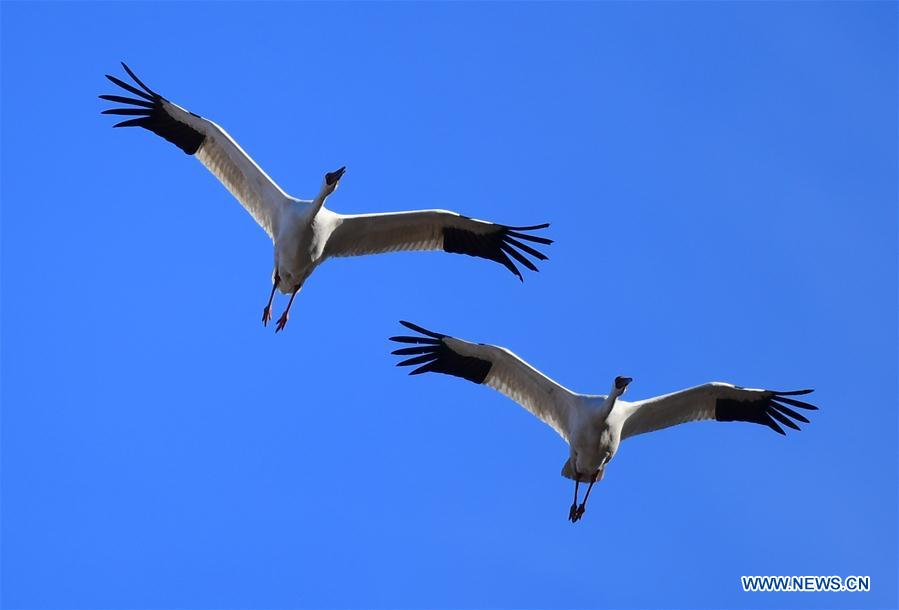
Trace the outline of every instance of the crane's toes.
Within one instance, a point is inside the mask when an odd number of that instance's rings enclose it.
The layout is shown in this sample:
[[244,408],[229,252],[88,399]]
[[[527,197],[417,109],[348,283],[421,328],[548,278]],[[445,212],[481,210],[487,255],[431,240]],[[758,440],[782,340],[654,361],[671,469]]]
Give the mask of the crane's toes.
[[279,332],[284,329],[289,318],[286,314],[281,316],[277,322],[275,333]]
[[578,507],[576,503],[573,503],[570,508],[568,519],[573,523],[577,520],[576,516],[577,510]]
[[581,504],[577,509],[575,515],[575,521],[576,521],[580,520],[583,516],[585,512],[585,504]]
[[264,326],[267,326],[267,323],[272,320],[271,308],[270,306],[266,306],[263,313],[262,320]]

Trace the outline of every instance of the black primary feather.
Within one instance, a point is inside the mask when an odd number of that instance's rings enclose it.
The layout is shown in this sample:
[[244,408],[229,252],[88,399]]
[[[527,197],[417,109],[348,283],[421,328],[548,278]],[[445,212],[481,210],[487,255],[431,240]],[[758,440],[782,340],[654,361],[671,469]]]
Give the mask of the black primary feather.
[[544,229],[550,226],[549,223],[524,227],[513,227],[502,225],[496,225],[493,231],[486,233],[478,233],[454,227],[444,227],[443,232],[443,248],[445,252],[463,254],[488,259],[502,264],[522,281],[524,278],[512,259],[528,269],[537,272],[539,268],[524,255],[526,254],[538,260],[549,260],[546,255],[521,241],[525,240],[535,243],[549,245],[553,243],[551,239],[522,232]]
[[101,99],[138,107],[106,109],[101,114],[122,115],[136,115],[142,118],[128,120],[117,123],[113,127],[141,127],[149,130],[175,145],[187,154],[194,155],[205,140],[205,134],[176,119],[166,112],[163,103],[168,101],[145,85],[126,64],[121,63],[126,72],[143,91],[111,75],[105,75],[110,81],[142,99],[138,99],[115,95],[99,95]]
[[397,363],[397,366],[411,366],[420,365],[409,374],[416,375],[428,372],[441,373],[460,377],[478,384],[483,383],[493,366],[490,361],[474,357],[460,355],[451,349],[443,340],[446,336],[425,329],[409,322],[401,321],[401,324],[414,331],[427,336],[425,337],[403,336],[391,337],[390,340],[401,343],[427,343],[423,347],[400,348],[391,353],[400,356],[413,356]]
[[720,421],[743,421],[765,425],[782,435],[786,432],[779,426],[778,422],[797,431],[801,429],[793,420],[805,423],[810,423],[806,417],[781,403],[786,403],[799,408],[811,410],[818,410],[815,405],[784,397],[788,395],[808,394],[813,390],[801,390],[789,392],[770,392],[762,397],[749,400],[719,399],[716,402],[715,420]]

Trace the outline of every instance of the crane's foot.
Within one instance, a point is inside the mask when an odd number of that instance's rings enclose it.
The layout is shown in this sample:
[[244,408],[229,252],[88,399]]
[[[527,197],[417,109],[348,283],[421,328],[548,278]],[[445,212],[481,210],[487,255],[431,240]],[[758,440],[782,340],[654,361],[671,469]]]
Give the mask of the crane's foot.
[[585,512],[585,504],[582,503],[581,505],[577,507],[577,509],[575,513],[575,517],[573,521],[575,522],[581,519],[583,516]]
[[278,320],[276,326],[275,333],[282,331],[288,322],[289,316],[286,311]]
[[270,305],[264,308],[262,319],[263,326],[267,326],[267,323],[272,320],[271,307]]
[[573,523],[577,520],[576,515],[578,507],[576,503],[573,503],[570,508],[568,519]]

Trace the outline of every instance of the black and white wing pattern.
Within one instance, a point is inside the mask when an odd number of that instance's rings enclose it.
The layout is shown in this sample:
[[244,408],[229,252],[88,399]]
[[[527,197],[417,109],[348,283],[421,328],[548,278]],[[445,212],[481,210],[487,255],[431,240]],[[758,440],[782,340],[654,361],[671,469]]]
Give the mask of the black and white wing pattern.
[[134,117],[117,123],[113,127],[142,127],[173,143],[185,153],[196,157],[241,203],[270,237],[274,238],[282,209],[289,197],[240,147],[221,127],[171,102],[146,86],[123,62],[125,70],[139,88],[110,75],[105,75],[109,80],[136,97],[113,95],[99,95],[105,100],[128,106],[104,110],[103,114]]
[[413,250],[438,250],[488,259],[501,264],[523,281],[523,277],[515,262],[533,271],[539,270],[529,257],[547,261],[547,256],[524,241],[547,246],[553,241],[529,232],[547,228],[549,224],[515,227],[469,218],[447,210],[424,210],[393,213],[354,215],[336,215],[335,226],[325,246],[324,255],[328,257],[340,257]]
[[497,346],[472,343],[430,331],[409,322],[401,321],[402,325],[420,335],[391,337],[391,341],[415,345],[394,350],[393,355],[412,356],[400,362],[396,366],[417,366],[409,375],[431,372],[456,376],[478,384],[485,384],[512,399],[555,430],[568,442],[571,429],[575,424],[578,405],[578,395],[560,385],[525,362],[509,350]]
[[782,425],[796,430],[800,429],[796,422],[809,423],[808,419],[791,407],[807,410],[817,410],[816,406],[790,397],[810,393],[814,390],[779,391],[744,388],[724,383],[714,382],[665,395],[623,405],[625,410],[622,439],[688,422],[705,420],[749,422],[764,425],[781,434],[785,434]]

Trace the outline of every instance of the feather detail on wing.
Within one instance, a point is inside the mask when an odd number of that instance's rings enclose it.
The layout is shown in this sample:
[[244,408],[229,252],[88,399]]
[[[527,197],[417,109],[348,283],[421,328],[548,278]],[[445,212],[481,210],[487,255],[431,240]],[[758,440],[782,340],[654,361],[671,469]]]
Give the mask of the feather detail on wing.
[[729,384],[715,382],[645,400],[627,404],[621,439],[687,422],[704,420],[731,421],[742,421],[764,425],[781,434],[786,434],[780,424],[796,430],[801,428],[794,422],[810,423],[805,416],[794,410],[790,406],[808,410],[817,410],[815,406],[795,399],[790,396],[810,393],[812,390],[781,392],[771,390],[743,388]]
[[136,97],[128,97],[117,95],[99,95],[101,99],[129,106],[104,110],[103,114],[135,117],[117,123],[114,127],[142,127],[173,143],[185,153],[196,157],[241,203],[272,239],[276,236],[281,210],[290,198],[243,150],[221,127],[171,102],[146,86],[123,62],[122,64],[126,72],[140,88],[131,85],[111,75],[105,75],[109,80]]
[[392,351],[395,356],[412,356],[400,362],[396,366],[417,366],[409,375],[433,372],[461,377],[478,384],[485,384],[512,399],[555,430],[567,441],[576,411],[576,395],[525,362],[509,350],[497,346],[472,343],[430,331],[409,322],[401,321],[403,325],[421,335],[415,336],[397,336],[390,339],[396,342],[415,345]]
[[523,281],[523,277],[515,262],[535,272],[538,268],[527,256],[546,261],[548,257],[524,241],[548,246],[553,240],[529,233],[550,226],[546,224],[524,227],[513,227],[472,219],[447,210],[424,210],[406,212],[359,215],[337,215],[337,221],[325,248],[325,257],[339,257],[412,250],[438,250],[488,259],[501,264]]

